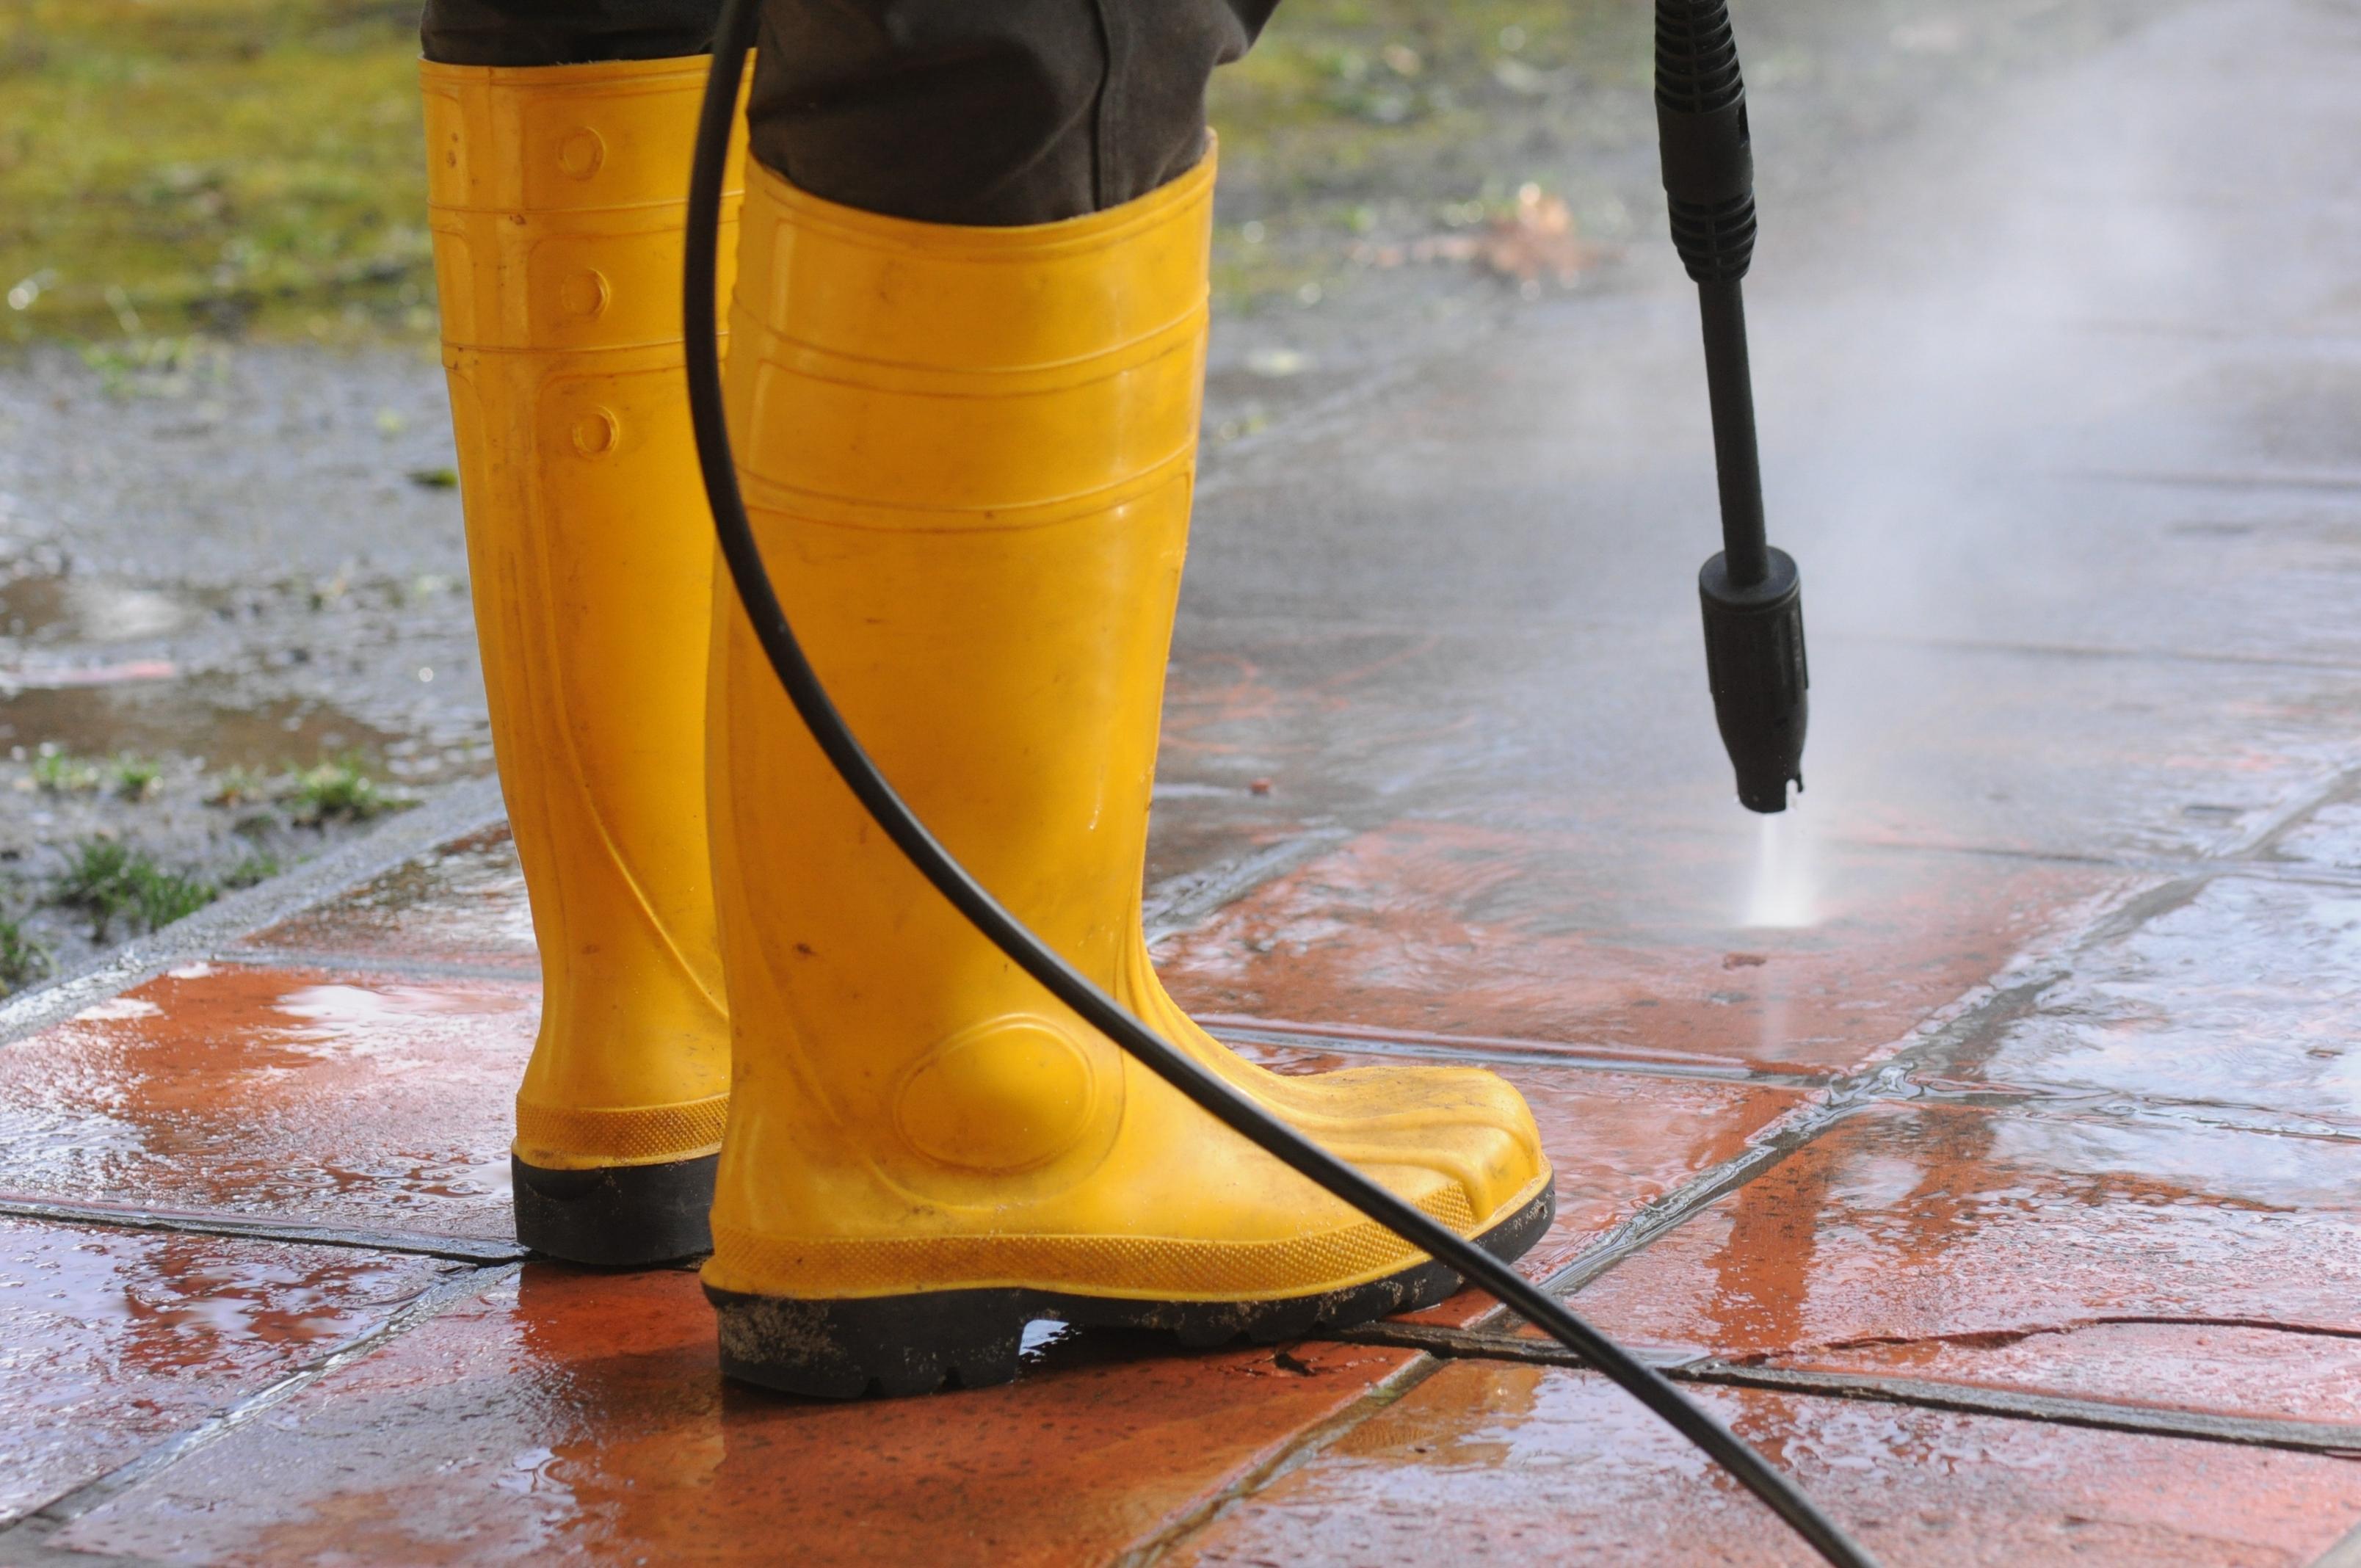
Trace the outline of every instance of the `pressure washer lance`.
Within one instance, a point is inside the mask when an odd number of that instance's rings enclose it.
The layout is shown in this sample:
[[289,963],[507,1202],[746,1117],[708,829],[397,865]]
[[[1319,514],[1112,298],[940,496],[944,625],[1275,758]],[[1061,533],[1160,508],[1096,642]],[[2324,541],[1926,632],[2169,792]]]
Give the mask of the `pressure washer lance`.
[[1663,176],[1674,244],[1698,290],[1725,549],[1707,561],[1699,575],[1708,678],[1720,733],[1735,770],[1741,803],[1759,814],[1784,812],[1791,779],[1801,792],[1808,684],[1797,568],[1791,556],[1767,543],[1741,287],[1752,260],[1756,231],[1752,156],[1743,82],[1726,0],[1656,0],[1656,95]]
[[1019,969],[1174,1089],[1266,1153],[1500,1299],[1634,1397],[1765,1503],[1826,1561],[1841,1568],[1875,1568],[1873,1560],[1787,1479],[1700,1406],[1510,1266],[1299,1134],[1170,1044],[1040,940],[972,877],[916,817],[847,727],[796,640],[767,572],[740,492],[728,433],[715,321],[722,178],[743,69],[754,43],[755,0],[722,0],[692,163],[684,259],[685,358],[691,421],[721,552],[752,628],[791,702],[847,786],[921,875]]

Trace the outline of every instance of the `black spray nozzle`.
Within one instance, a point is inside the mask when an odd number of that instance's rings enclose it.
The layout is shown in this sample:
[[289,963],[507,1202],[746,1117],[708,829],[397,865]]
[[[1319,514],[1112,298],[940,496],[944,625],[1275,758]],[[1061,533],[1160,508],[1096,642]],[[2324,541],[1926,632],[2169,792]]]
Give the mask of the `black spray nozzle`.
[[1800,763],[1806,731],[1807,680],[1797,571],[1793,559],[1767,543],[1741,285],[1752,262],[1756,235],[1752,154],[1743,82],[1726,0],[1656,0],[1656,98],[1662,161],[1673,240],[1698,291],[1724,544],[1700,574],[1709,680],[1719,729],[1737,775],[1740,801],[1759,814],[1784,811],[1790,781],[1801,787]]
[[1732,581],[1727,554],[1716,554],[1699,574],[1708,675],[1718,726],[1734,768],[1741,804],[1760,814],[1784,812],[1790,781],[1802,791],[1801,763],[1808,715],[1808,678],[1797,567],[1784,551],[1768,548],[1768,573],[1749,586]]
[[1733,282],[1746,275],[1756,235],[1752,157],[1742,77],[1726,0],[1659,0],[1656,8],[1656,100],[1662,167],[1675,244],[1691,278],[1699,282]]

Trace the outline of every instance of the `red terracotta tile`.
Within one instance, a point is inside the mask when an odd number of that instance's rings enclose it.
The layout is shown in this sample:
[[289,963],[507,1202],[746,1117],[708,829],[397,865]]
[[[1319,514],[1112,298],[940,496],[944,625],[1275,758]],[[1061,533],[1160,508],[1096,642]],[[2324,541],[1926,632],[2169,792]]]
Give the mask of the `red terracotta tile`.
[[1635,850],[1592,836],[1408,820],[1361,837],[1246,898],[1161,949],[1164,972],[1182,1003],[1213,1019],[1292,1020],[1553,1042],[1594,1051],[1685,1056],[1815,1072],[1847,1070],[1876,1058],[1927,1016],[1990,978],[2024,943],[2120,877],[1999,859],[1820,846],[1817,867],[1756,867],[1730,857],[1729,839],[1653,837]]
[[[1519,1262],[1528,1277],[1545,1278],[1646,1203],[1697,1173],[1740,1155],[1753,1139],[1810,1098],[1804,1091],[1774,1085],[1563,1068],[1541,1063],[1492,1064],[1521,1091],[1532,1107],[1556,1176],[1557,1215],[1548,1234]],[[1242,1053],[1279,1071],[1328,1071],[1377,1060],[1369,1057],[1248,1045]],[[1417,1320],[1464,1324],[1494,1304],[1486,1293],[1467,1291]]]
[[2361,1002],[2361,888],[2230,875],[2203,883],[2118,938],[2076,953],[2071,978],[2043,992],[2037,1011],[1967,1047],[1932,1072],[1957,1080],[2111,1092],[2202,1108],[2202,1115],[2264,1127],[2312,1132],[2361,1130],[2361,1046],[2352,1024]]
[[[1653,1418],[1594,1374],[1501,1364],[1455,1362],[1220,1518],[1163,1561],[1199,1568],[1466,1562],[1653,1564],[1817,1563],[1769,1515]],[[1790,1475],[1883,1562],[1898,1568],[2009,1568],[2045,1563],[2307,1564],[2361,1514],[2361,1466],[2342,1459],[1748,1390],[1697,1389],[1699,1399]]]
[[330,902],[250,935],[244,945],[267,951],[289,951],[491,965],[537,971],[537,959],[522,877],[507,828],[503,826],[441,849],[430,857],[406,863]]
[[383,1323],[392,1311],[459,1267],[431,1259],[355,1250],[0,1220],[0,1522],[19,1517],[131,1460],[156,1443],[263,1389]]
[[213,1561],[424,1564],[492,1562],[1066,1564],[1100,1561],[1164,1530],[1408,1363],[1406,1353],[1333,1345],[1184,1354],[1126,1336],[1074,1336],[1041,1351],[1014,1386],[852,1405],[807,1402],[723,1386],[715,1370],[712,1320],[692,1274],[599,1275],[534,1266],[517,1283],[436,1318],[75,1523],[56,1543],[78,1549]]
[[291,1220],[501,1238],[511,1233],[506,1168],[513,1095],[537,1025],[538,989],[527,982],[361,982],[296,971],[197,964],[159,978],[0,1051],[0,1191],[246,1213]]
[[1785,1365],[1855,1367],[2162,1405],[2339,1422],[2361,1420],[2355,1338],[2361,1333],[2361,1224],[2350,1143],[2208,1126],[2151,1114],[2057,1113],[1894,1103],[1850,1118],[1585,1288],[1576,1304],[1605,1330],[1642,1343]]

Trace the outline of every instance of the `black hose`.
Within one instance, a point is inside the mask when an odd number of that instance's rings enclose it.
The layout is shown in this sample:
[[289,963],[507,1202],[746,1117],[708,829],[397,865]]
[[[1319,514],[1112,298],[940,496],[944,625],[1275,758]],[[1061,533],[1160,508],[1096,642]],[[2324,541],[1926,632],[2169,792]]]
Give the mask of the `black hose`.
[[1639,1399],[1762,1499],[1826,1560],[1840,1568],[1874,1568],[1873,1560],[1758,1453],[1665,1380],[1505,1264],[1297,1134],[1169,1043],[1040,941],[967,872],[914,816],[850,731],[800,647],[774,589],[742,503],[727,430],[716,323],[716,270],[723,172],[745,59],[754,43],[752,0],[723,0],[697,140],[687,210],[684,296],[686,374],[692,422],[719,546],[752,628],[790,701],[847,786],[921,874],[970,922],[1037,982],[1216,1120],[1337,1198],[1491,1292]]

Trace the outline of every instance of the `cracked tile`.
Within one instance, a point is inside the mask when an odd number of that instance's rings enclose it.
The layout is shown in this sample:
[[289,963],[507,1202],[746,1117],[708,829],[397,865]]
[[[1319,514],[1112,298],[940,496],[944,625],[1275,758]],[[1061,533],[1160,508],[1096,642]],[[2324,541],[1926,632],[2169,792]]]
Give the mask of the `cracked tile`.
[[2170,1119],[1916,1104],[1882,1104],[1853,1116],[1586,1288],[1575,1305],[1609,1332],[1653,1345],[1784,1365],[1890,1373],[2253,1416],[2361,1423],[2361,1212],[2353,1201],[2356,1163],[2350,1144],[2185,1124]]

